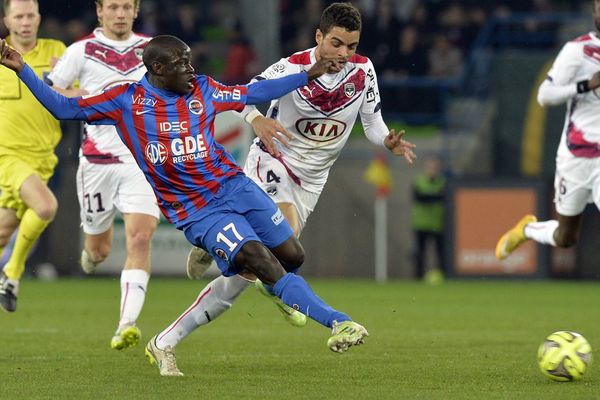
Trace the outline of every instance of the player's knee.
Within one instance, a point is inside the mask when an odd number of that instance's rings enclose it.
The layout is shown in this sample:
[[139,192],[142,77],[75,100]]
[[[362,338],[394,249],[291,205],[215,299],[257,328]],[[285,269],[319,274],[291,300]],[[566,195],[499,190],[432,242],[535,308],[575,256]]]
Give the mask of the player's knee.
[[305,258],[305,253],[303,248],[299,240],[295,237],[291,238],[293,239],[287,241],[277,254],[280,261],[286,271],[291,272],[295,272],[301,267],[304,262]]
[[128,237],[128,248],[132,251],[139,253],[144,252],[148,252],[150,249],[150,244],[152,237],[152,232],[146,231],[139,231],[134,233]]
[[2,228],[0,228],[0,247],[2,248],[6,246],[7,246],[14,231],[14,229]]
[[255,274],[260,280],[267,284],[272,285],[286,273],[275,257],[265,246],[258,242],[249,241],[245,244],[236,256],[236,265]]
[[555,233],[554,239],[557,246],[563,248],[568,248],[576,245],[578,241],[578,232],[574,232],[576,233],[565,231],[558,229]]
[[40,219],[47,221],[51,221],[55,218],[58,208],[58,204],[54,196],[51,201],[49,201],[43,205],[34,210]]

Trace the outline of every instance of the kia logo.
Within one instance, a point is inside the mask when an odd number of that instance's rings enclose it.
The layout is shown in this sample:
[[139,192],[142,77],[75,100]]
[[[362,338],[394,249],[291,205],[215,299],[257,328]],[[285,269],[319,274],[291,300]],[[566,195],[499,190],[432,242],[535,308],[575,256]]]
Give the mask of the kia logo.
[[168,155],[168,151],[167,147],[163,144],[159,142],[149,142],[146,147],[145,152],[147,158],[151,164],[156,165],[161,165],[165,163],[167,159]]
[[295,125],[297,132],[308,139],[319,142],[325,142],[337,139],[343,136],[346,129],[346,125],[344,122],[329,118],[305,118],[297,121]]

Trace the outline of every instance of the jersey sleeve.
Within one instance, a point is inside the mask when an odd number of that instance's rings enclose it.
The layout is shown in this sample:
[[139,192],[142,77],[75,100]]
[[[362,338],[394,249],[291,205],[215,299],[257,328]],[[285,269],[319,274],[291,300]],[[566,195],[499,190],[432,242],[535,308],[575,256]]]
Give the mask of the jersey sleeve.
[[42,105],[57,119],[62,120],[79,120],[86,121],[93,124],[114,125],[119,122],[121,115],[121,109],[119,105],[119,98],[127,89],[128,84],[120,86],[98,95],[75,98],[69,98],[60,94],[41,81],[29,66],[25,65],[21,72],[17,75],[25,84]]
[[[277,62],[273,64],[266,69],[261,73],[253,78],[250,83],[268,79],[274,79],[286,76],[287,75],[297,73],[301,71],[300,65],[290,63],[287,58],[282,58]],[[241,118],[245,119],[248,114],[253,111],[258,109],[253,105],[248,105],[240,112],[235,114]]]
[[216,113],[230,110],[241,111],[245,106],[247,98],[247,86],[243,85],[228,86],[217,81],[210,77],[207,77],[207,81],[210,88],[212,89],[212,93],[210,99],[211,100]]
[[581,49],[576,43],[567,43],[560,51],[551,68],[545,81],[539,87],[537,97],[538,103],[543,106],[557,105],[562,104],[577,95],[577,85],[576,78],[581,64]]
[[381,99],[378,86],[376,73],[373,64],[369,59],[366,66],[366,85],[365,83],[366,92],[361,105],[359,112],[362,114],[373,114],[381,110]]
[[63,55],[62,55],[48,76],[46,81],[49,85],[58,87],[64,89],[69,88],[79,78],[85,59],[83,56],[83,42],[76,42],[67,48]]
[[548,79],[557,85],[563,85],[575,82],[575,78],[579,70],[581,63],[581,55],[580,53],[581,49],[579,44],[568,42],[561,50],[555,60],[548,74]]
[[129,88],[130,84],[124,84],[112,88],[104,92],[90,96],[85,96],[77,98],[77,103],[83,110],[86,116],[85,121],[92,125],[116,125],[121,119],[123,108],[123,96]]
[[260,74],[253,79],[253,81],[257,80],[268,79],[274,79],[283,77],[292,74],[297,73],[302,71],[303,69],[300,68],[300,64],[294,64],[290,62],[287,58],[281,58],[278,62],[273,64],[266,69]]

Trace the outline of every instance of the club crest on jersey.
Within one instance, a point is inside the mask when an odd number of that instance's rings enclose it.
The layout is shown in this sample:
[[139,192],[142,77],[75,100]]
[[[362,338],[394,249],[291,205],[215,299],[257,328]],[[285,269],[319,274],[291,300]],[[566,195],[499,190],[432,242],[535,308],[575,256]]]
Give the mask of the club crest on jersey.
[[227,254],[224,250],[220,248],[216,248],[215,250],[215,254],[219,257],[223,259],[224,261],[228,261],[229,259],[228,255]]
[[157,141],[153,141],[148,143],[145,149],[145,153],[146,157],[151,164],[156,165],[161,165],[165,163],[168,157],[168,151],[167,147],[163,144]]
[[325,142],[337,139],[343,136],[346,129],[346,124],[342,121],[329,118],[304,118],[298,120],[295,125],[297,132],[309,140],[320,142]]
[[344,93],[348,98],[352,98],[355,95],[356,91],[355,84],[351,82],[348,82],[344,84]]
[[203,106],[201,102],[197,99],[192,99],[188,104],[188,108],[193,114],[198,115],[202,113],[203,111]]
[[143,48],[137,48],[133,50],[136,57],[140,60],[142,60],[143,52]]

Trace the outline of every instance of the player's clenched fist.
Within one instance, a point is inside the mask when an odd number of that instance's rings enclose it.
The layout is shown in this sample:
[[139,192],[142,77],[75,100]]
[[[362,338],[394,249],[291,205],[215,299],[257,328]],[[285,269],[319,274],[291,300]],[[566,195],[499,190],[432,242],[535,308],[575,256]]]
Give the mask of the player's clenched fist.
[[24,62],[20,54],[15,50],[10,48],[8,44],[5,39],[0,39],[0,64],[1,64],[11,69],[17,73],[21,71],[24,65]]

